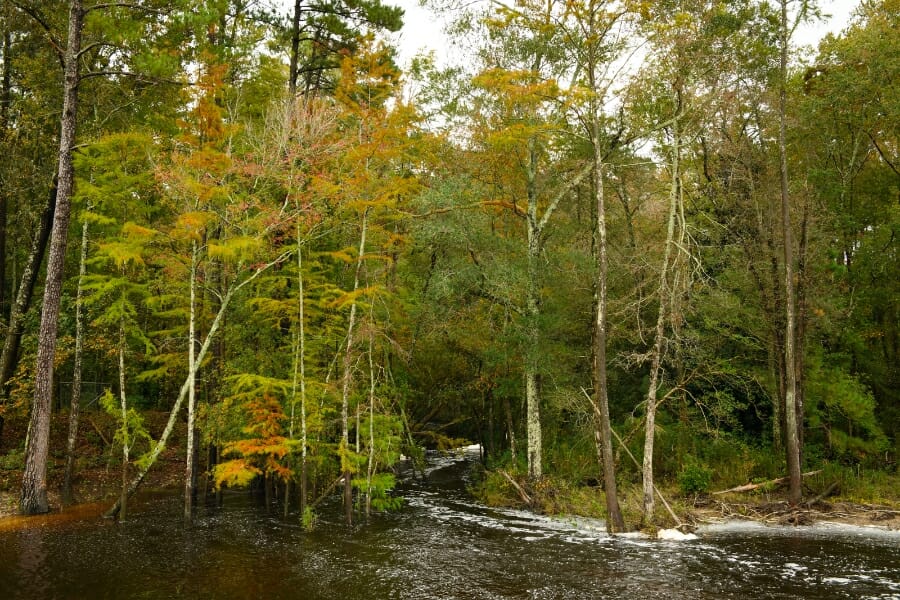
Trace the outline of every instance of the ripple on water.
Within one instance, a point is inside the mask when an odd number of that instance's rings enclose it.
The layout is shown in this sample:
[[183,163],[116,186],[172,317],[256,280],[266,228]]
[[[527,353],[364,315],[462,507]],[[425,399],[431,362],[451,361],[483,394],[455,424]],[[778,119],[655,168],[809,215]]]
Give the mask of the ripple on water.
[[130,521],[118,527],[96,519],[15,531],[0,529],[0,598],[235,598],[372,599],[621,598],[900,598],[900,534],[832,526],[795,529],[736,522],[702,529],[701,539],[683,543],[662,542],[641,537],[607,536],[603,521],[576,518],[558,519],[510,509],[483,507],[466,495],[464,482],[468,458],[463,455],[432,457],[424,481],[412,480],[402,483],[407,502],[402,510],[351,528],[342,524],[339,502],[324,506],[316,530],[306,533],[293,518],[287,522],[267,513],[248,496],[230,496],[222,509],[203,509],[194,528],[181,527],[179,497],[159,497],[134,507]]

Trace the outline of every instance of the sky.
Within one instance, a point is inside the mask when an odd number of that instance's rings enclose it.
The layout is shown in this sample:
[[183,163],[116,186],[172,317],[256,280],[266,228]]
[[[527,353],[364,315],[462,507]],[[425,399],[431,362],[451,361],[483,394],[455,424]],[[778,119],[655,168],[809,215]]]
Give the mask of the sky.
[[[400,66],[406,66],[412,58],[421,52],[434,51],[439,64],[447,64],[451,58],[458,60],[463,57],[463,48],[454,48],[449,38],[443,33],[444,24],[441,18],[431,11],[420,6],[420,0],[382,0],[387,4],[398,6],[405,10],[404,26],[401,32],[394,34],[393,38],[399,48]],[[819,0],[818,4],[826,18],[822,21],[804,25],[797,30],[794,39],[794,43],[814,46],[827,32],[839,32],[845,28],[849,22],[851,13],[859,3],[859,0]],[[284,13],[288,14],[292,9],[294,0],[276,0],[282,4]],[[471,0],[475,3],[484,0]]]
[[[401,65],[406,65],[418,52],[433,50],[440,64],[446,62],[448,56],[452,56],[455,52],[443,30],[443,24],[439,17],[419,5],[419,0],[384,0],[388,3],[399,6],[406,11],[404,29],[395,37],[398,43]],[[838,32],[844,29],[849,22],[851,13],[859,3],[859,0],[820,0],[819,5],[824,15],[832,15],[823,21],[805,25],[799,28],[795,35],[794,41],[798,44],[814,45],[828,32]]]

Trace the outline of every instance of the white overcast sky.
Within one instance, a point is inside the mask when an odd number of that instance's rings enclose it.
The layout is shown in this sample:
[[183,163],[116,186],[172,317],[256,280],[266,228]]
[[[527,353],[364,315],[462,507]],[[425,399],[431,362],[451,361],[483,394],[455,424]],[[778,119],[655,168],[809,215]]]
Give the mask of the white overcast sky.
[[[434,51],[439,63],[446,63],[449,57],[458,58],[463,49],[451,48],[450,42],[443,32],[444,25],[441,19],[429,10],[420,6],[419,0],[382,0],[387,4],[398,6],[405,10],[404,27],[394,38],[398,45],[401,66],[406,66],[415,55],[421,52]],[[814,45],[828,32],[838,32],[844,29],[849,22],[851,13],[859,3],[859,0],[820,0],[818,4],[826,16],[826,20],[802,26],[795,35],[794,43]],[[280,0],[287,15],[292,8],[294,0]]]
[[[385,0],[386,2],[403,8],[405,12],[404,27],[397,37],[401,65],[404,65],[419,52],[433,50],[441,63],[447,56],[453,54],[449,41],[443,32],[443,24],[439,17],[427,9],[421,7],[418,0]],[[819,5],[826,16],[825,20],[803,26],[796,32],[794,40],[796,44],[808,44],[813,46],[828,32],[839,32],[845,28],[849,22],[851,13],[859,5],[859,0],[820,0]]]

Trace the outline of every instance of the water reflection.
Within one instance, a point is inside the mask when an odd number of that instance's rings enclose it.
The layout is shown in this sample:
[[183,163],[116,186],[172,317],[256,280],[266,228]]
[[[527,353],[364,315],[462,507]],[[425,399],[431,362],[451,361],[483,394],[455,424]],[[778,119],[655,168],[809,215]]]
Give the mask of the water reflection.
[[22,587],[27,588],[34,598],[48,597],[50,589],[50,580],[51,574],[47,565],[47,554],[43,544],[44,533],[40,528],[22,530],[18,535],[19,549],[18,572]]
[[116,526],[96,518],[54,523],[18,531],[0,530],[0,598],[287,598],[352,600],[358,598],[854,598],[900,598],[900,534],[835,528],[789,529],[740,525],[706,529],[701,540],[683,543],[658,542],[637,538],[609,538],[600,522],[582,519],[549,519],[520,511],[491,509],[474,503],[465,491],[466,463],[462,458],[434,457],[425,481],[408,480],[402,488],[408,502],[402,510],[350,529],[343,524],[339,504],[324,507],[317,530],[305,533],[295,519],[286,522],[268,514],[246,496],[229,496],[223,508],[201,511],[196,527],[186,531],[180,524],[180,500],[173,496],[155,497],[133,506],[128,523]]

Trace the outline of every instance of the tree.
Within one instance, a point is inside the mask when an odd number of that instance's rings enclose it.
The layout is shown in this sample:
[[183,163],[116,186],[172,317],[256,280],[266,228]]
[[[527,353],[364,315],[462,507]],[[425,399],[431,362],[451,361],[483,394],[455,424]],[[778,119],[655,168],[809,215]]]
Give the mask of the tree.
[[[71,211],[71,200],[74,189],[73,149],[75,145],[79,100],[79,88],[86,75],[99,76],[109,72],[103,69],[87,74],[80,72],[83,55],[97,47],[117,45],[106,40],[91,43],[83,48],[85,24],[89,14],[114,5],[99,4],[87,8],[81,0],[70,0],[69,7],[65,50],[58,50],[64,73],[63,101],[56,177],[57,191],[43,299],[38,349],[35,371],[35,391],[26,449],[26,462],[19,509],[25,515],[42,513],[48,510],[46,483],[47,456],[49,441],[49,423],[54,361],[64,262]],[[143,10],[143,5],[122,5],[122,10]],[[33,16],[37,14],[32,7],[20,7]],[[137,40],[142,40],[143,31],[136,31]]]

